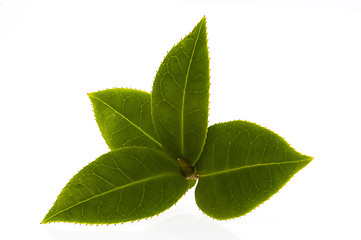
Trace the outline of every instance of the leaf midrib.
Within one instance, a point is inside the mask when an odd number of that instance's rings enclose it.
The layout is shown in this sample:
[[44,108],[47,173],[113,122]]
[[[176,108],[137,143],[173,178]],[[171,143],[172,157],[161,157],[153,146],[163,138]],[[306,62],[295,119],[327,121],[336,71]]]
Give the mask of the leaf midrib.
[[70,206],[62,210],[43,220],[42,223],[48,223],[50,219],[51,219],[60,214],[72,208],[81,204],[89,201],[98,197],[100,197],[113,192],[130,186],[148,181],[155,180],[153,179],[161,178],[167,176],[178,176],[177,174],[173,173],[164,173],[162,174],[150,177],[137,181],[132,182],[115,188],[110,190],[93,196],[89,198],[85,199]]
[[241,170],[251,168],[263,166],[279,165],[286,164],[298,163],[305,162],[309,162],[313,159],[312,158],[308,158],[308,159],[299,160],[297,161],[279,162],[263,163],[251,165],[238,167],[229,169],[227,169],[211,173],[204,174],[200,173],[198,173],[198,175],[201,179],[201,177],[206,177],[223,174],[227,173]]
[[141,128],[126,117],[111,106],[105,102],[101,99],[97,97],[93,96],[95,95],[90,95],[90,97],[97,100],[102,103],[106,106],[112,110],[117,114],[127,121],[137,129],[140,131],[154,142],[161,147],[162,147],[162,144],[160,143],[147,133]]
[[204,21],[202,21],[201,25],[197,34],[196,40],[195,41],[190,59],[188,66],[186,75],[185,80],[184,88],[183,89],[182,100],[181,119],[181,124],[180,128],[181,132],[181,151],[183,156],[185,155],[184,150],[184,113],[185,97],[188,80],[189,76],[189,72],[191,67],[192,61],[194,54],[198,41],[200,33],[204,23]]

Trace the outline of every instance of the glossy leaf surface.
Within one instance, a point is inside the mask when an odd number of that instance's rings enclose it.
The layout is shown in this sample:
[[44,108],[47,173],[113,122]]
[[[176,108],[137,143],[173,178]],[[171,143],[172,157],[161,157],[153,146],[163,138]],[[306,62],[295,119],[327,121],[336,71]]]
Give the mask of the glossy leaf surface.
[[152,115],[155,129],[161,143],[175,159],[179,157],[186,160],[192,167],[198,159],[200,155],[205,141],[208,123],[209,87],[209,63],[206,28],[206,21],[204,17],[189,35],[188,35],[169,51],[161,65],[156,75],[153,87],[152,96]]
[[103,155],[96,160],[85,167],[71,179],[62,191],[51,209],[45,217],[42,223],[55,222],[71,222],[93,224],[107,224],[131,221],[153,216],[162,212],[175,204],[182,195],[188,190],[189,186],[188,182],[181,174],[177,162],[164,153],[154,149],[142,147],[127,147],[112,151]]
[[150,109],[150,102],[151,96],[149,93],[138,90],[121,88],[114,88],[88,94],[91,100],[98,125],[103,136],[107,144],[111,150],[128,146],[143,146],[160,149],[161,145],[157,139],[154,129]]
[[196,166],[198,170],[199,182],[196,188],[195,196],[197,204],[202,211],[213,218],[220,219],[228,219],[238,217],[249,212],[276,193],[282,188],[291,177],[310,162],[312,158],[297,152],[281,137],[269,130],[253,123],[242,121],[234,121],[230,122],[217,124],[209,127],[207,138],[204,150]]

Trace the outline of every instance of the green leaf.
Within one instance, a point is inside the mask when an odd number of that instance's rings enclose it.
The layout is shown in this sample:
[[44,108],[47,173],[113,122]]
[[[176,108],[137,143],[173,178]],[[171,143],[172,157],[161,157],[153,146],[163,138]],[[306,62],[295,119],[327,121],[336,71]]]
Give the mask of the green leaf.
[[189,185],[189,189],[193,188],[196,184],[197,183],[197,179],[187,179],[187,181]]
[[149,93],[138,90],[121,88],[115,88],[92,93],[89,93],[88,95],[92,103],[97,123],[107,144],[111,150],[128,146],[143,146],[161,149],[161,145],[157,139],[152,121],[150,110],[150,104],[151,96]]
[[162,212],[175,204],[178,200],[188,189],[189,185],[186,179],[182,176],[177,162],[164,153],[155,149],[133,146],[112,151],[103,155],[93,162],[88,165],[73,177],[61,192],[53,206],[45,217],[42,223],[57,222],[69,222],[93,224],[108,224],[132,221],[153,216]]
[[173,157],[185,159],[192,167],[198,159],[202,151],[206,137],[208,122],[209,88],[209,62],[207,42],[206,21],[204,17],[189,35],[188,35],[175,46],[169,52],[162,63],[156,75],[153,86],[152,97],[152,115],[155,129],[160,141]]
[[269,130],[253,123],[242,121],[233,121],[214,125],[209,128],[206,143],[202,154],[196,166],[198,171],[199,181],[195,193],[196,202],[200,209],[206,214],[216,219],[228,219],[238,217],[249,212],[276,193],[282,188],[291,177],[310,162],[312,158],[297,152],[281,137]]

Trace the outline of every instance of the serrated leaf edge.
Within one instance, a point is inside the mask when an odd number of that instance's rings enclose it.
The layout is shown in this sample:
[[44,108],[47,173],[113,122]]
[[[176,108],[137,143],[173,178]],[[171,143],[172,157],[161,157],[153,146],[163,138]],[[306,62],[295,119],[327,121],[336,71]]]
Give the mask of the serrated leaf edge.
[[110,109],[127,121],[133,126],[137,129],[154,142],[162,148],[162,144],[156,140],[142,129],[139,126],[135,124],[122,114],[120,113],[111,106],[105,102],[101,99],[97,97],[95,97],[93,93],[88,93],[88,95],[90,99],[94,99],[98,101],[103,104]]
[[295,163],[308,162],[312,161],[313,157],[311,157],[307,156],[307,159],[300,160],[296,161],[280,162],[273,162],[269,163],[257,164],[245,166],[237,167],[238,168],[233,168],[216,172],[213,173],[203,174],[198,173],[198,176],[201,178],[217,175],[231,172],[239,170],[251,168],[256,167],[266,166],[275,165],[290,164]]
[[127,187],[144,182],[155,179],[160,178],[166,176],[179,176],[173,173],[165,173],[163,174],[162,174],[154,176],[137,181],[132,182],[128,184],[120,186],[110,190],[93,196],[70,206],[66,208],[47,218],[43,218],[45,219],[41,222],[44,223],[52,222],[50,221],[50,219],[60,214],[61,213],[66,211],[80,204],[84,203],[93,199],[107,194],[118,190],[123,188]]
[[201,21],[201,25],[198,30],[197,37],[195,40],[195,41],[190,59],[188,66],[186,75],[185,80],[182,97],[181,119],[181,124],[180,128],[181,134],[181,147],[182,155],[184,155],[184,112],[185,98],[188,81],[189,73],[191,66],[195,50],[198,42],[199,36],[204,24],[205,24],[205,17],[203,17]]

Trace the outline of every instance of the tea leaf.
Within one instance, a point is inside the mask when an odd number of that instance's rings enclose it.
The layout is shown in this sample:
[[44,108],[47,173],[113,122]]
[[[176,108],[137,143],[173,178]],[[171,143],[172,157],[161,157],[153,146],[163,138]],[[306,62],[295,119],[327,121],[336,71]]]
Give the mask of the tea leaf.
[[209,63],[206,28],[206,20],[204,17],[189,35],[188,35],[175,46],[169,52],[162,63],[156,75],[153,86],[152,97],[152,115],[155,129],[160,141],[173,157],[185,159],[192,167],[200,156],[205,141],[208,123],[209,87]]
[[97,123],[107,144],[111,150],[127,146],[143,146],[161,149],[161,145],[157,139],[151,117],[150,108],[150,102],[151,96],[149,93],[138,90],[121,88],[115,88],[87,94],[92,102]]
[[188,189],[189,185],[186,179],[181,175],[179,167],[176,161],[164,153],[155,149],[134,146],[115,150],[103,155],[85,167],[73,177],[61,192],[53,206],[45,217],[42,223],[57,222],[69,222],[93,224],[108,224],[132,221],[153,216],[162,212],[175,204],[178,200]]
[[68,222],[92,224],[106,224],[121,223],[151,217],[164,211],[176,203],[186,191],[197,184],[195,192],[196,203],[204,213],[216,219],[228,219],[241,216],[249,212],[268,199],[286,184],[292,176],[309,163],[313,159],[296,151],[282,138],[273,132],[254,123],[238,121],[217,124],[208,128],[209,82],[209,62],[207,42],[206,21],[205,16],[197,25],[192,32],[171,49],[164,59],[155,77],[152,94],[137,90],[120,88],[110,89],[89,94],[94,110],[97,123],[107,144],[112,151],[103,155],[85,167],[71,179],[62,191],[41,223]]
[[197,183],[197,179],[187,179],[187,181],[189,184],[189,189],[193,188],[196,184]]
[[196,202],[200,209],[206,214],[217,219],[228,219],[238,217],[249,212],[266,200],[268,199],[287,183],[291,177],[310,162],[313,159],[296,151],[281,137],[269,130],[253,123],[242,121],[233,121],[214,125],[209,128],[206,143],[202,154],[196,166],[198,170],[199,181],[195,193]]

